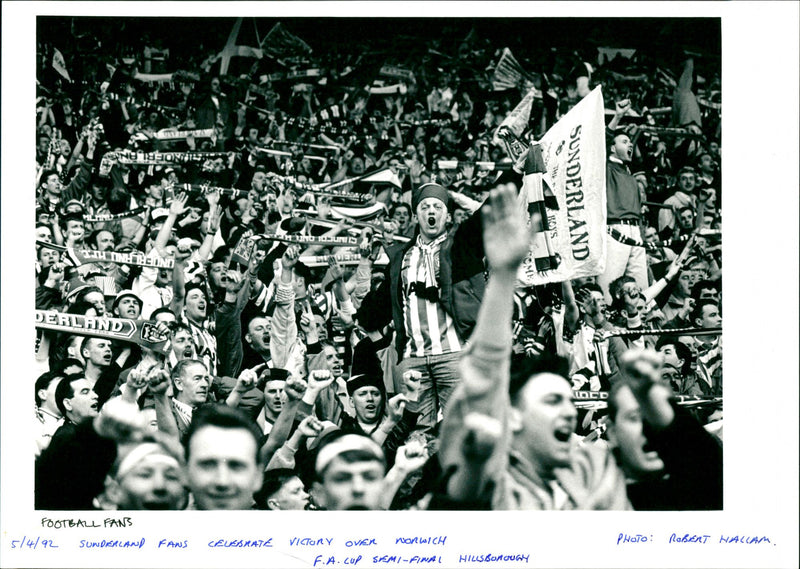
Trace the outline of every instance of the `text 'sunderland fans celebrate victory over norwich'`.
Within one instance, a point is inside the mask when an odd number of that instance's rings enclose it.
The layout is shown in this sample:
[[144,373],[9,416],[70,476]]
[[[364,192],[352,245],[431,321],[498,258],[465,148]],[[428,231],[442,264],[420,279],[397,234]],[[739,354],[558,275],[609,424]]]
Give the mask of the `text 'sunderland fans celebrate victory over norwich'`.
[[41,510],[489,510],[722,510],[722,332],[720,22],[690,21],[702,43],[681,45],[664,20],[641,23],[655,43],[626,50],[597,47],[631,32],[626,20],[595,22],[591,42],[566,44],[541,21],[507,22],[501,34],[491,22],[464,20],[408,27],[398,36],[380,22],[365,36],[364,21],[340,19],[333,35],[300,20],[236,20],[233,34],[223,20],[167,19],[166,28],[133,17],[114,35],[90,18],[38,19],[35,194],[36,342],[31,380],[35,399],[35,506]]

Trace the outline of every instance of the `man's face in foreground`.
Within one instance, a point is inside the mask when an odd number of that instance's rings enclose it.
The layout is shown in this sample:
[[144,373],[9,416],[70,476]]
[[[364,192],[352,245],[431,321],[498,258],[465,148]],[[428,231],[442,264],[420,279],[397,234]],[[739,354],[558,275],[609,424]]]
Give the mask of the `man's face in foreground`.
[[325,470],[323,477],[319,499],[322,507],[328,510],[378,510],[383,493],[384,468],[380,461],[372,460],[353,462],[348,462],[339,456],[332,460]]
[[181,510],[186,501],[187,493],[184,483],[184,478],[177,460],[164,454],[151,454],[144,458],[118,481],[118,495],[116,501],[119,510]]
[[251,433],[244,429],[236,428],[223,428],[211,425],[200,428],[189,441],[189,456],[187,465],[189,485],[199,510],[249,510],[253,501],[252,494],[261,487],[263,477],[261,468],[256,459],[258,448],[255,440]]
[[513,408],[512,417],[515,447],[524,454],[538,472],[548,472],[557,467],[564,467],[570,465],[571,451],[571,436],[575,430],[577,422],[577,412],[572,402],[572,393],[569,382],[562,377],[551,373],[542,373],[531,378],[519,393],[517,402]]
[[609,425],[609,437],[612,443],[619,449],[623,470],[631,476],[635,476],[663,470],[664,464],[656,451],[650,447],[649,442],[643,432],[643,424],[639,405],[630,388],[624,387],[616,395],[617,412],[615,420]]

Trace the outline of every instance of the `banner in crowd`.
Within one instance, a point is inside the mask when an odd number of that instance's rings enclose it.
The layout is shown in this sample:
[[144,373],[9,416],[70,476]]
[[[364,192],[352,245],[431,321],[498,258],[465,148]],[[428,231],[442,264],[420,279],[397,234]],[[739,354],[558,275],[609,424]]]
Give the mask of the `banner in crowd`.
[[217,152],[154,152],[132,151],[122,151],[113,153],[112,158],[116,158],[121,164],[140,165],[164,165],[177,164],[189,162],[199,162],[221,158],[229,160],[233,153]]
[[98,262],[110,262],[118,264],[133,265],[145,267],[160,268],[165,268],[170,269],[174,267],[174,260],[148,257],[144,254],[138,251],[130,252],[98,251],[89,249],[77,250],[70,247],[61,246],[45,241],[37,240],[35,245],[56,250],[65,254],[64,261],[76,266]]
[[413,71],[396,66],[388,65],[383,65],[380,69],[379,74],[381,76],[399,79],[408,84],[416,83],[416,80]]
[[154,137],[159,140],[180,140],[185,139],[190,136],[194,138],[208,138],[215,139],[216,137],[215,129],[211,128],[207,129],[200,129],[180,130],[176,128],[164,128],[155,133]]
[[[605,269],[606,245],[605,131],[603,98],[601,88],[597,87],[545,133],[540,144],[546,172],[543,177],[554,195],[559,209],[545,208],[547,219],[541,221],[548,226],[547,236],[558,259],[558,266],[552,270],[538,271],[536,265],[536,252],[532,249],[519,270],[518,277],[524,287],[597,275]],[[520,204],[528,212],[527,204]]]
[[279,180],[282,183],[291,185],[295,190],[299,190],[303,192],[308,192],[323,196],[335,197],[340,199],[358,202],[363,202],[369,200],[372,196],[368,194],[332,189],[328,189],[324,186],[313,184],[302,183],[297,181],[293,176],[283,176],[271,173],[267,175],[269,179]]
[[[609,396],[609,391],[595,391],[573,390],[572,402],[579,408],[606,408]],[[718,404],[722,402],[722,397],[697,396],[687,395],[673,395],[671,399],[681,406],[690,406],[714,404]]]
[[320,68],[309,68],[309,69],[286,72],[277,72],[260,76],[259,80],[261,83],[281,81],[289,81],[301,79],[316,78],[322,77],[324,73],[324,70]]
[[616,337],[626,337],[646,335],[668,335],[691,336],[709,336],[722,334],[722,328],[706,328],[687,327],[683,328],[644,328],[628,330],[620,329],[611,330],[602,332],[603,338]]
[[[522,67],[513,55],[509,48],[503,48],[502,54],[495,67],[492,79],[493,90],[498,91],[517,88],[524,84],[533,82],[533,77],[527,72]],[[542,97],[540,92],[537,97]]]
[[136,216],[146,212],[149,209],[147,205],[115,214],[100,214],[90,215],[86,214],[82,217],[85,222],[92,223],[107,222]]
[[337,219],[346,218],[364,221],[371,221],[387,213],[387,207],[381,202],[364,207],[331,206],[331,213],[333,217]]
[[[312,256],[300,256],[299,261],[309,268],[328,266],[328,260],[331,255],[314,255]],[[362,258],[360,254],[338,254],[333,256],[340,265],[345,265],[350,266],[359,264]],[[384,252],[373,262],[374,266],[386,266],[390,262],[388,257]]]
[[498,134],[501,129],[506,128],[510,130],[517,137],[521,137],[523,133],[527,130],[534,99],[537,91],[532,87],[518,104],[504,119],[494,133],[492,143],[500,145],[502,141]]
[[267,240],[280,241],[288,243],[306,245],[310,246],[315,245],[339,247],[345,247],[358,246],[358,239],[354,237],[313,236],[292,234],[263,234],[254,237]]
[[[374,234],[378,237],[384,237],[383,230],[380,226],[373,224],[362,222],[352,222],[353,227],[352,230],[358,230],[364,228],[369,228],[373,230]],[[333,228],[337,226],[338,222],[326,219],[307,217],[306,220],[309,225]],[[411,238],[403,235],[395,234],[392,240],[403,243],[409,242]]]
[[199,184],[192,184],[184,183],[182,184],[172,184],[168,187],[173,190],[182,191],[190,193],[201,193],[202,195],[206,195],[210,193],[217,192],[222,196],[228,196],[234,198],[247,198],[249,194],[249,191],[232,188],[219,187]]
[[35,327],[78,335],[104,338],[121,341],[134,343],[161,353],[166,353],[169,338],[160,334],[156,323],[150,321],[86,316],[46,310],[35,310]]
[[495,171],[510,170],[514,165],[510,162],[502,162],[480,161],[472,162],[468,161],[446,160],[436,160],[436,166],[437,170],[456,170],[465,167],[472,166],[478,170]]
[[269,31],[261,43],[261,47],[266,54],[276,59],[300,56],[311,53],[312,50],[310,46],[300,38],[286,29],[281,22],[277,22]]

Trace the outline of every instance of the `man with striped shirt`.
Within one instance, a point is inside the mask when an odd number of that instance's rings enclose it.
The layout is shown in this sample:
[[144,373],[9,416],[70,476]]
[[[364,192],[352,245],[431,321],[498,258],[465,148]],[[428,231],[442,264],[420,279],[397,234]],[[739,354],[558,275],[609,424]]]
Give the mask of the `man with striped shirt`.
[[[698,382],[705,395],[722,396],[722,336],[717,334],[682,337],[681,339],[692,349],[696,357]],[[716,301],[708,299],[698,301],[692,313],[692,323],[699,328],[718,328],[722,326],[719,306]]]
[[387,277],[378,292],[378,306],[390,307],[396,333],[396,348],[400,359],[399,374],[413,370],[421,375],[419,399],[414,410],[419,412],[418,430],[426,431],[434,427],[458,380],[457,361],[475,321],[485,285],[480,215],[476,214],[447,232],[447,225],[450,219],[447,207],[450,197],[447,190],[438,184],[424,184],[414,193],[412,206],[419,220],[419,230],[415,239],[391,253]]

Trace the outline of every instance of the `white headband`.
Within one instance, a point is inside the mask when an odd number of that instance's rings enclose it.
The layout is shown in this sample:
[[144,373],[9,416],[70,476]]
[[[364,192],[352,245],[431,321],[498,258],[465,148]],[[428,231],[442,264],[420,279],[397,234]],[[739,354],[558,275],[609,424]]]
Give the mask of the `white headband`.
[[384,462],[384,454],[380,446],[370,438],[362,435],[352,434],[348,434],[326,445],[319,451],[315,465],[315,470],[318,474],[324,471],[333,459],[343,453],[350,451],[363,451],[373,455],[377,461]]

